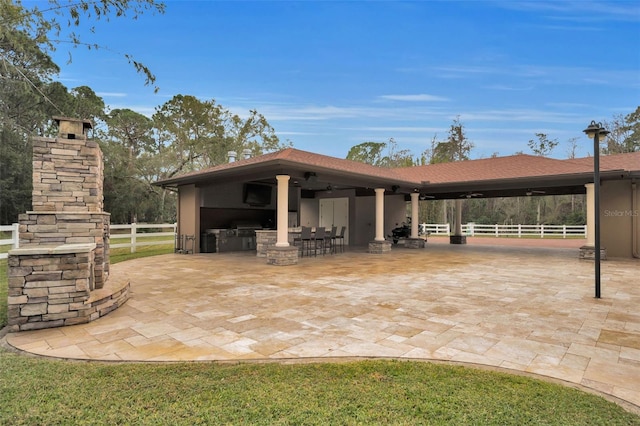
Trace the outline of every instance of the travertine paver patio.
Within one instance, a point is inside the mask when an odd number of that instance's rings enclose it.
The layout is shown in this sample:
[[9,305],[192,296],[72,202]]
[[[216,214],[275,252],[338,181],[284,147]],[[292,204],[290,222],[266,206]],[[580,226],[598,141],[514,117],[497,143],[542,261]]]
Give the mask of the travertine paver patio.
[[474,363],[534,373],[582,385],[640,406],[640,262],[636,260],[609,260],[602,263],[602,299],[594,299],[593,262],[577,260],[577,250],[428,244],[426,249],[413,250],[396,247],[390,254],[372,255],[356,250],[336,255],[302,259],[298,265],[286,267],[269,266],[252,254],[165,255],[112,265],[112,276],[130,276],[133,296],[123,307],[94,322],[71,327],[8,334],[8,344],[33,354],[78,359],[143,361],[287,359],[349,357],[387,357],[407,359],[432,359]]

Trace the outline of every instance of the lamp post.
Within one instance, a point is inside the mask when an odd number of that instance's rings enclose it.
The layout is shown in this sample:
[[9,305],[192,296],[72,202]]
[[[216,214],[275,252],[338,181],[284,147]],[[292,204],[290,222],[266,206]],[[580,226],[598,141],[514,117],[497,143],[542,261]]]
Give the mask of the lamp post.
[[600,202],[599,198],[600,188],[600,176],[599,155],[601,136],[603,141],[610,132],[605,129],[601,123],[597,123],[592,120],[588,127],[583,131],[587,136],[594,139],[594,205],[595,213],[594,217],[595,247],[594,255],[595,269],[595,298],[601,298],[601,280],[600,265],[601,259],[600,236]]

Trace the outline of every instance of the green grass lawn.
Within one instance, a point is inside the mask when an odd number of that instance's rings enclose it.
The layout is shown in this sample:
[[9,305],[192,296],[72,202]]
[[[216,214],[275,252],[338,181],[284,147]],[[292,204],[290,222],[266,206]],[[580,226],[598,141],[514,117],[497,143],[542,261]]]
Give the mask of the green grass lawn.
[[296,425],[309,424],[486,425],[640,425],[640,418],[601,398],[573,389],[528,378],[456,366],[404,361],[363,361],[344,363],[283,364],[239,364],[195,363],[161,364],[110,364],[47,360],[18,355],[0,350],[0,364],[4,373],[0,376],[0,425],[62,424],[140,424],[187,425],[210,424],[269,424]]
[[[20,355],[0,347],[0,425],[132,424],[139,425],[258,424],[307,424],[484,425],[640,425],[640,417],[603,398],[574,389],[525,377],[456,366],[411,361],[364,361],[340,363],[287,364],[269,363],[222,364],[218,363],[175,363],[159,364],[83,362],[45,359]],[[112,253],[112,263],[137,257],[173,252],[173,246],[141,247],[134,255],[127,249],[115,249]],[[6,259],[0,262],[0,313],[6,325],[6,300],[7,294]]]

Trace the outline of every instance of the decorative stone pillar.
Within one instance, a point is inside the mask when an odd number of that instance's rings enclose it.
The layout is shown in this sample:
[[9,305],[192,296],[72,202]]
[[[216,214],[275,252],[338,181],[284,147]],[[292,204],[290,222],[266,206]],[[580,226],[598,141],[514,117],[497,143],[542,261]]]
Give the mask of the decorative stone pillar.
[[454,234],[450,236],[450,244],[467,244],[466,236],[462,235],[462,200],[458,198],[455,202],[455,211],[456,215],[454,227]]
[[375,218],[376,232],[374,241],[369,242],[369,253],[382,253],[391,251],[391,243],[385,240],[384,235],[384,188],[375,188]]

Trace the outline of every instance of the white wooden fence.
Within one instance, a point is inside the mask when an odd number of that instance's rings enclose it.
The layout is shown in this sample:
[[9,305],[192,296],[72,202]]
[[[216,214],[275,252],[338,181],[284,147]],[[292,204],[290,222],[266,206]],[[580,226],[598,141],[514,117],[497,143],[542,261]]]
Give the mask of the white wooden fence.
[[[131,223],[133,224],[115,225],[111,225],[110,248],[122,248],[129,247],[131,253],[136,253],[136,247],[155,245],[159,245],[174,244],[177,224],[141,224]],[[146,230],[169,229],[171,231],[161,232],[139,232],[139,230]],[[114,243],[114,241],[127,239],[129,243]],[[148,240],[153,237],[167,237],[167,239],[158,239]],[[139,238],[147,241],[138,241]],[[121,232],[127,230],[130,232]]]
[[[15,223],[11,225],[0,225],[0,234],[9,233],[10,238],[1,239],[3,235],[0,235],[0,249],[2,249],[0,255],[0,259],[5,259],[9,256],[5,251],[12,249],[19,248],[19,223]],[[12,246],[9,248],[5,247],[7,246]]]
[[[578,238],[586,238],[586,234],[587,230],[586,225],[524,225],[520,224],[508,225],[485,225],[469,223],[462,225],[462,234],[468,236],[516,237],[565,238],[573,237]],[[451,228],[449,224],[431,224],[421,223],[419,229],[421,234],[440,235],[445,236],[451,234]]]
[[[462,235],[473,236],[514,237],[567,238],[571,237],[580,238],[586,238],[586,225],[483,225],[471,223],[462,225]],[[177,224],[134,224],[111,225],[110,248],[130,248],[131,253],[135,253],[137,247],[155,245],[174,244]],[[19,247],[18,229],[19,225],[16,223],[11,225],[0,225],[0,232],[9,234],[10,238],[0,239],[0,259],[7,259],[6,251]],[[421,234],[428,234],[436,236],[446,236],[451,234],[451,228],[449,224],[433,224],[421,223],[418,228]],[[145,230],[169,229],[164,232],[138,232]],[[165,239],[159,239],[147,240],[152,237],[168,237]],[[127,240],[127,243],[118,243],[119,240]]]
[[[175,244],[176,224],[135,224],[115,225],[111,225],[110,248],[130,248],[131,253],[135,253],[137,247],[155,245]],[[12,249],[19,248],[19,224],[16,223],[11,225],[0,225],[0,232],[9,234],[10,238],[6,238],[0,239],[0,259],[6,259],[8,256],[6,252]],[[139,232],[146,229],[159,230],[169,229],[169,231],[163,232]],[[122,240],[126,240],[126,243],[117,243]],[[159,239],[155,237],[166,237],[166,239]],[[148,239],[153,238],[153,240]]]

